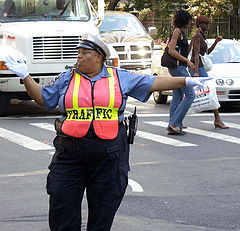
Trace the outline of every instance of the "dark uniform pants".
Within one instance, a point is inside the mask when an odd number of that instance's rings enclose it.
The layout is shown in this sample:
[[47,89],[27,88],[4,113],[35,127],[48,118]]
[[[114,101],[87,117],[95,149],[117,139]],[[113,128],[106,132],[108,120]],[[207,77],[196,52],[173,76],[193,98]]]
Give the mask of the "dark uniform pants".
[[85,137],[80,139],[74,138],[68,138],[57,136],[54,141],[56,151],[52,161],[49,167],[50,171],[47,180],[47,191],[50,196],[49,220],[49,224],[51,231],[81,231],[81,206],[85,188],[88,205],[88,214],[87,231],[110,231],[115,214],[120,205],[126,189],[128,181],[127,174],[129,170],[129,146],[126,137],[126,130],[124,126],[120,126],[119,130],[119,134],[117,138],[113,140],[104,140],[94,137]]

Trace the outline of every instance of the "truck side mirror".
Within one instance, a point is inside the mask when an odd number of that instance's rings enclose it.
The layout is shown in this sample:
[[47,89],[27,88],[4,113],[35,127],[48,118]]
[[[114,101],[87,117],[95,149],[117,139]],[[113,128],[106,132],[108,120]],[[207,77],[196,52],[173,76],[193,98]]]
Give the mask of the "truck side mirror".
[[150,27],[149,26],[148,31],[151,36],[156,35],[157,35],[157,28],[155,27]]
[[99,27],[101,24],[104,18],[104,7],[105,5],[104,0],[98,0],[98,5],[97,12],[91,4],[92,9],[94,9],[94,19],[95,17],[94,22],[95,26]]
[[104,18],[104,8],[105,4],[104,0],[98,0],[98,18],[101,22]]

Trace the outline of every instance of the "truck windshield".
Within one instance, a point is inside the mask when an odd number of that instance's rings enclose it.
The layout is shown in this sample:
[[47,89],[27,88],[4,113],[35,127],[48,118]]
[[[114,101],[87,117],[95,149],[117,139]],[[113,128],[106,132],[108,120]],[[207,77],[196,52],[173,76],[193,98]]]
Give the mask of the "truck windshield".
[[38,21],[53,21],[51,20],[58,21],[89,21],[90,17],[89,9],[86,0],[0,0],[0,22],[5,23],[5,22]]
[[117,15],[107,15],[107,13],[106,13],[103,21],[99,29],[101,33],[112,33],[122,31],[129,32],[141,35],[146,35],[147,33],[143,26],[141,24],[135,16]]

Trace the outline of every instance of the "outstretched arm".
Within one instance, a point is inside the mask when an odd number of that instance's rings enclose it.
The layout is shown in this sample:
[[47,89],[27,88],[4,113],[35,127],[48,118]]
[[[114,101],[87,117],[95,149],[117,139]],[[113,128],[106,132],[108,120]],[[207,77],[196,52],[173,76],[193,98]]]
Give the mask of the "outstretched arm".
[[154,81],[152,86],[150,90],[150,92],[156,91],[169,90],[179,88],[181,88],[185,86],[194,86],[203,87],[206,80],[209,80],[213,78],[209,77],[193,77],[195,78],[189,77],[162,77],[158,76]]

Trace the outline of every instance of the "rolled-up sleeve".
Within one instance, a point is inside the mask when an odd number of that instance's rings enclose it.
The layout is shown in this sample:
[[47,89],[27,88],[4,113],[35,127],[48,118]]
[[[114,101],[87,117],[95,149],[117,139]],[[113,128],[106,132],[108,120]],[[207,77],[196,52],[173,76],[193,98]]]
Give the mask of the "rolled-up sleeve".
[[68,85],[64,82],[66,82],[67,78],[64,77],[68,75],[68,72],[64,72],[62,73],[51,81],[48,85],[44,86],[42,86],[42,95],[46,108],[50,111],[52,111],[58,106],[60,97],[61,97],[61,94],[63,94],[63,87]]
[[130,71],[124,70],[118,70],[121,86],[123,93],[134,98],[143,102],[146,102],[149,98],[151,95],[151,94],[150,90],[156,77],[155,77],[152,75],[142,75],[137,73],[131,73]]

